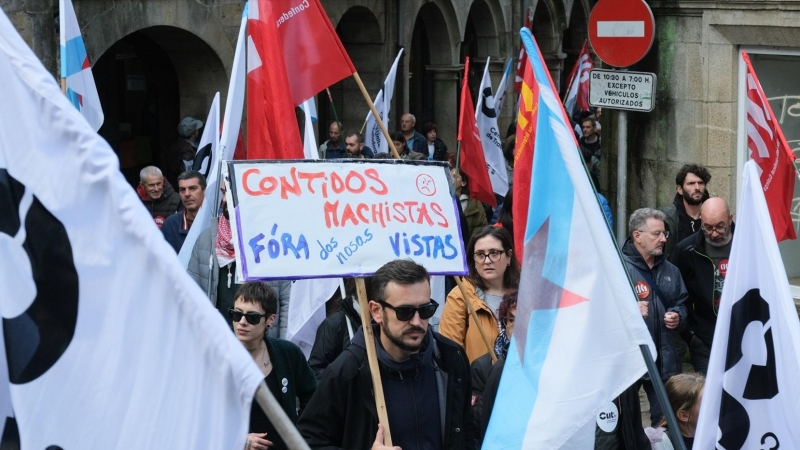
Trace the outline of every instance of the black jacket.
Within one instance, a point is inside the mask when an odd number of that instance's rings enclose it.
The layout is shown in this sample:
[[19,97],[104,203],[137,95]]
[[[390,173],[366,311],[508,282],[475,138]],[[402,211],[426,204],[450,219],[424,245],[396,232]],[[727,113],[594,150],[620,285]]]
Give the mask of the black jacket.
[[669,257],[678,243],[687,237],[695,233],[700,231],[701,223],[700,219],[695,220],[690,217],[685,209],[684,200],[682,194],[676,194],[672,204],[658,209],[665,213],[666,217],[665,223],[666,229],[670,234],[664,248],[664,254]]
[[350,299],[340,302],[340,310],[332,314],[321,323],[317,330],[313,347],[308,361],[311,368],[314,372],[318,381],[322,379],[323,372],[351,343],[347,321],[348,317],[354,334],[361,326],[361,320],[358,312]]
[[[674,341],[675,333],[679,333],[687,328],[688,311],[685,304],[688,294],[679,270],[662,255],[655,257],[653,268],[649,268],[629,237],[623,246],[623,255],[629,275],[634,285],[638,283],[645,283],[649,288],[649,294],[640,300],[649,302],[648,309],[648,315],[644,319],[655,344],[658,354],[656,363],[663,381],[680,372],[682,362],[678,361]],[[668,330],[662,321],[666,312],[675,312],[679,314],[680,320],[678,327],[674,330]],[[649,274],[665,298],[661,298],[646,279],[642,272]],[[643,379],[649,379],[649,375],[645,374]]]
[[[297,427],[303,437],[312,449],[369,449],[374,442],[377,431],[378,419],[369,366],[362,331],[358,330],[352,342],[327,369],[307,407],[298,420]],[[445,403],[443,449],[472,449],[474,445],[474,433],[470,407],[470,392],[469,365],[465,353],[457,344],[429,329],[435,346],[433,360],[439,379],[438,390]],[[380,362],[381,378],[392,376]],[[376,337],[379,331],[374,324]]]
[[137,194],[147,208],[159,229],[161,228],[167,218],[182,208],[180,196],[169,183],[165,181],[163,193],[159,199],[151,200],[148,196],[143,186],[139,185],[137,188]]
[[[595,450],[651,450],[650,442],[642,427],[640,402],[637,386],[633,385],[624,391],[614,402],[620,414],[620,420],[617,426],[617,434],[606,433],[596,426],[595,441]],[[496,398],[500,380],[504,366],[505,358],[500,356],[496,363],[490,367],[483,392],[483,411],[479,431],[479,438],[476,448],[480,448],[487,429]],[[473,361],[473,366],[481,359]]]
[[670,261],[680,270],[688,292],[687,308],[691,310],[689,332],[682,335],[689,343],[693,335],[711,347],[717,318],[717,308],[714,297],[714,278],[715,266],[713,260],[706,253],[704,233],[699,232],[678,243],[670,257]]

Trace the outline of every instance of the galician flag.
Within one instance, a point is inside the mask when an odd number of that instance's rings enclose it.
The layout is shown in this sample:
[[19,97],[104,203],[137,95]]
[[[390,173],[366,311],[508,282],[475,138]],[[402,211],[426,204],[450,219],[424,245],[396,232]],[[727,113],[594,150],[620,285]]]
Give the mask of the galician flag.
[[524,28],[521,33],[539,90],[539,106],[531,187],[515,328],[483,447],[489,449],[593,449],[598,414],[646,372],[640,345],[646,345],[655,360],[655,348],[636,304],[636,298],[584,167],[577,144],[540,53],[530,32]]
[[[385,80],[383,87],[379,92],[373,102],[384,124],[388,124],[391,105],[395,84],[397,67],[403,53],[402,47],[397,55]],[[371,112],[367,113],[366,124],[364,136],[365,140],[365,144],[373,150],[375,154],[380,153],[390,153],[389,147],[377,122]]]
[[51,75],[22,40],[7,17],[0,10],[0,79],[5,90],[0,112],[0,348],[0,419],[4,424],[4,436],[18,435],[21,449],[191,448],[244,449],[253,397],[264,376],[197,285],[182,268],[143,205],[120,172],[116,154],[64,97]]
[[796,448],[800,440],[800,386],[797,382],[800,377],[800,324],[773,228],[757,162],[751,159],[744,166],[742,191],[737,210],[738,219],[733,240],[725,284],[723,288],[695,440],[693,448],[726,450]]
[[92,74],[90,63],[71,0],[59,0],[60,16],[60,43],[61,65],[61,76],[66,82],[66,94],[71,103],[77,108],[95,131],[99,130],[103,123],[104,117],[97,90]]
[[491,182],[493,192],[503,197],[508,193],[508,179],[503,151],[503,145],[497,122],[498,113],[496,107],[489,71],[490,58],[487,59],[478,95],[475,115],[482,146],[484,151],[487,168]]

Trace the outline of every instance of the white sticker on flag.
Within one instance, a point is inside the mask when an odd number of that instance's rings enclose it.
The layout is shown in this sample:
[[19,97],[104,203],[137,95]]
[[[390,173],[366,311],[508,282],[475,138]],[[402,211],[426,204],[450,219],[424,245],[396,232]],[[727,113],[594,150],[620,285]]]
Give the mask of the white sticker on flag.
[[645,25],[644,21],[597,21],[597,37],[612,37],[623,38],[628,37],[633,38],[645,36]]
[[609,402],[601,411],[597,416],[596,419],[597,424],[600,429],[607,433],[613,432],[616,429],[619,417],[618,407],[613,402]]

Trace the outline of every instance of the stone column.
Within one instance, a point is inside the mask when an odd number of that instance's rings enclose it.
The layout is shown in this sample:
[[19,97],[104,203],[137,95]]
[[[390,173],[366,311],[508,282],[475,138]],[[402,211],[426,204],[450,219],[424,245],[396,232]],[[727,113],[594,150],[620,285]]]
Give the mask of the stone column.
[[458,117],[459,74],[463,72],[463,65],[448,66],[438,65],[425,66],[433,74],[434,84],[434,110],[435,122],[438,128],[438,135],[445,143],[450,151],[455,151],[457,145]]

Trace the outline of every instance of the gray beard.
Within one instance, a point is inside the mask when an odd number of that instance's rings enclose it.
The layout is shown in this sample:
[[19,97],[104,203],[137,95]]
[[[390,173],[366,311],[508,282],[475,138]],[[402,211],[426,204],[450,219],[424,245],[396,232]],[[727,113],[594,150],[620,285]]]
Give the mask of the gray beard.
[[725,240],[721,242],[715,242],[711,241],[707,236],[705,240],[707,244],[717,248],[723,247],[727,245],[732,239],[732,233],[727,236]]

